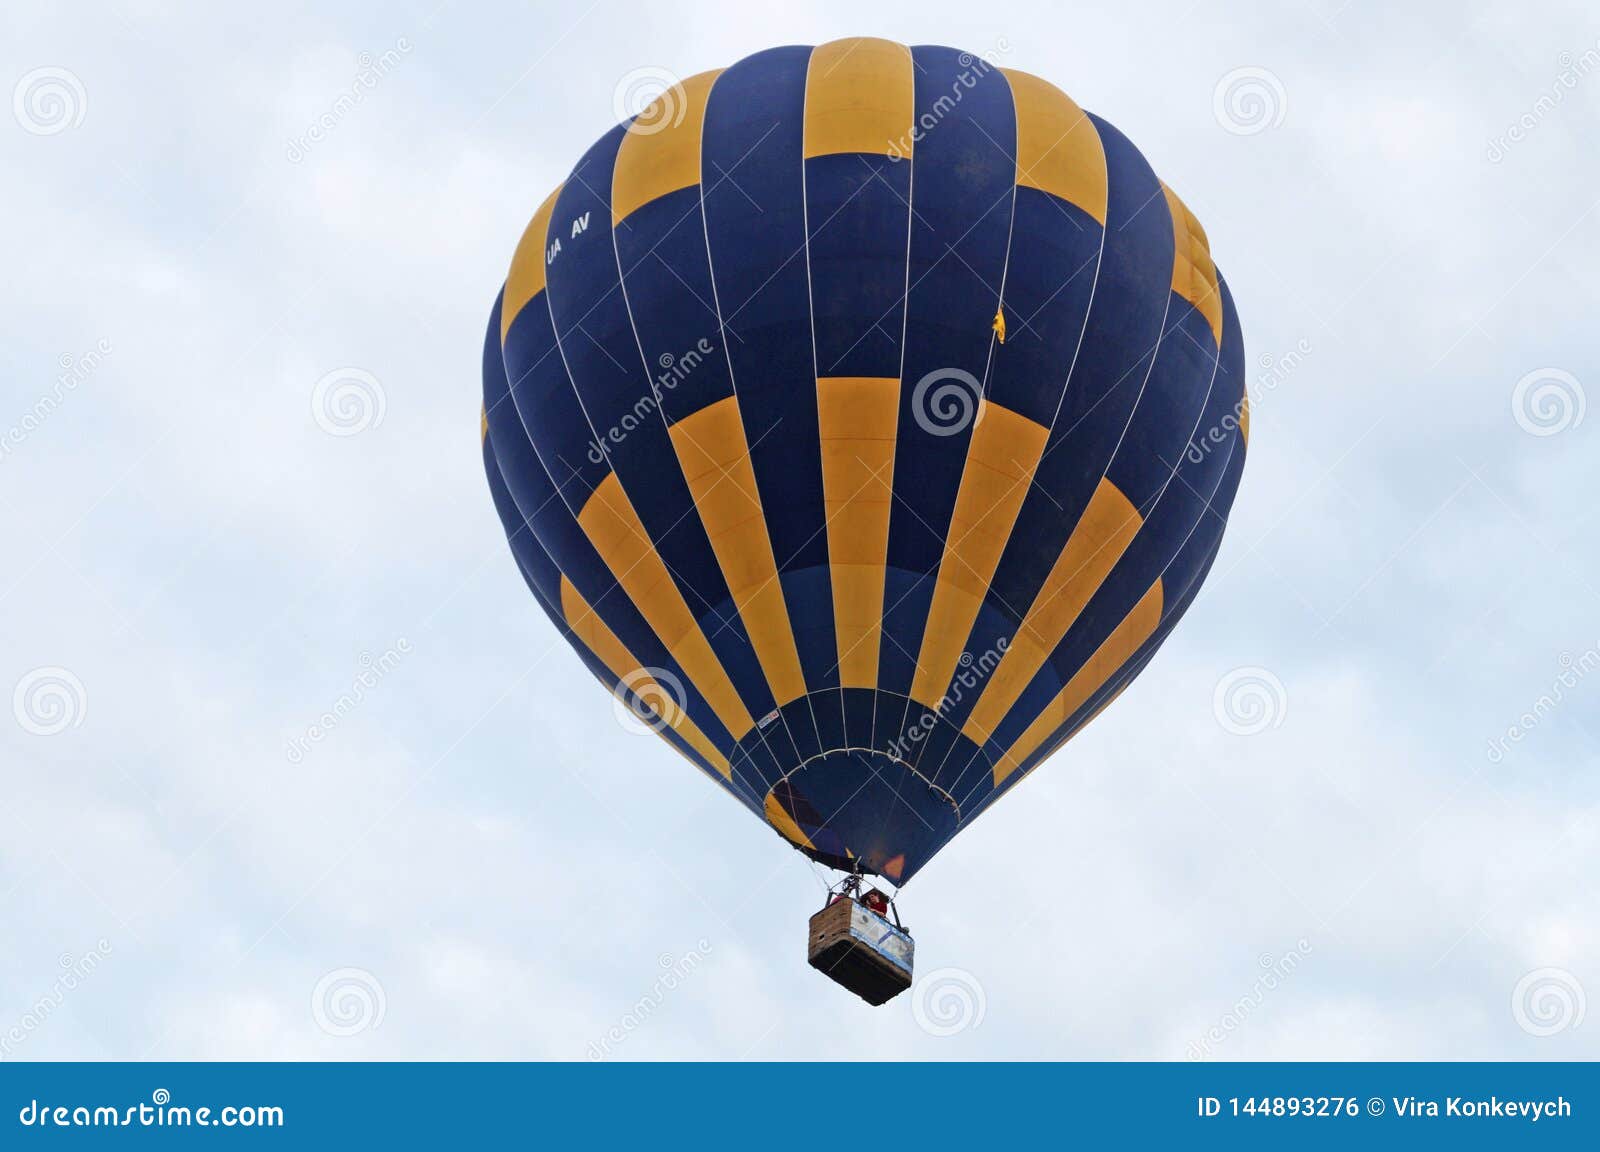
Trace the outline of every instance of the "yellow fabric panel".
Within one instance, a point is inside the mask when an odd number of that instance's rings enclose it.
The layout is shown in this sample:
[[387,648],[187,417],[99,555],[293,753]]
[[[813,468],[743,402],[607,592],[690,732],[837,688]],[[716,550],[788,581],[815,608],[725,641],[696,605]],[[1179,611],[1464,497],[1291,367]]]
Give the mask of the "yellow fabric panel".
[[821,45],[814,49],[809,62],[804,113],[804,158],[843,153],[911,156],[914,115],[914,77],[910,50],[899,43],[873,38],[850,38]]
[[898,378],[835,377],[818,379],[818,406],[828,544],[841,682],[844,687],[876,687],[900,385]]
[[504,287],[501,322],[501,338],[503,343],[518,313],[544,289],[546,281],[546,245],[550,219],[561,189],[559,185],[538,208],[518,243]]
[[[651,700],[673,700],[672,694],[658,684],[637,659],[591,608],[564,574],[560,583],[561,607],[565,622],[583,644],[600,659],[620,682],[627,681],[635,693]],[[671,714],[661,716],[675,731],[725,777],[731,780],[731,768],[728,760],[709,740],[682,708],[671,708]]]
[[645,124],[643,130],[632,125],[621,142],[615,163],[611,194],[614,227],[638,208],[666,194],[700,184],[701,140],[706,102],[720,69],[694,75],[662,94],[633,124]]
[[813,844],[788,813],[784,810],[774,794],[769,791],[764,804],[764,810],[767,821],[786,838],[796,845],[807,848],[814,848]]
[[1248,446],[1250,419],[1250,407],[1248,391],[1245,391],[1241,397],[1240,406],[1240,430],[1244,443]]
[[1093,123],[1072,99],[1048,82],[1024,72],[1002,69],[1012,91],[1016,113],[1017,135],[1017,184],[1042,190],[1069,202],[1089,213],[1103,226],[1106,220],[1108,189],[1107,169],[1103,146]]
[[614,472],[592,493],[578,516],[579,523],[616,580],[735,739],[743,738],[754,722],[667,569]]
[[1143,524],[1138,511],[1113,483],[1102,478],[1089,504],[994,671],[963,728],[963,733],[979,744],[988,739],[1114,567]]
[[1119,670],[1154,632],[1160,621],[1163,601],[1162,583],[1159,578],[1117,626],[1087,662],[1079,669],[1040,715],[994,765],[993,774],[996,787],[1020,767],[1022,762],[1060,725]]
[[489,426],[487,418],[486,406],[481,406],[481,416],[480,445],[487,437]]
[[949,687],[961,654],[1037,468],[1049,431],[1045,426],[984,399],[968,452],[921,645],[911,696],[927,707],[936,709]]
[[781,706],[805,694],[806,686],[757,487],[737,398],[731,395],[670,426],[670,436],[693,499],[775,699]]
[[1128,687],[1128,683],[1124,683],[1096,708],[1081,722],[1070,731],[1064,734],[1051,749],[1052,753],[1078,732],[1089,726],[1097,717],[1115,702]]
[[1041,763],[1048,759],[1080,732],[1086,728],[1126,690],[1127,683],[1116,690],[1086,718],[1069,730],[1061,732],[1053,741],[1041,759]]
[[1220,348],[1222,327],[1222,299],[1219,289],[1217,271],[1209,251],[1209,243],[1201,225],[1176,194],[1163,183],[1162,187],[1168,203],[1174,227],[1175,251],[1172,289],[1196,306],[1206,319]]

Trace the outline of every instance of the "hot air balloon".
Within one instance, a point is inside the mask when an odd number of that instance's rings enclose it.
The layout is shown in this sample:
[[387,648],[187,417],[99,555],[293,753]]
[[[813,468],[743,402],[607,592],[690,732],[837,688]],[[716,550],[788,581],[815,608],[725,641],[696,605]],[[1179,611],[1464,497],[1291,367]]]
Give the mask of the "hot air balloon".
[[589,670],[679,752],[808,858],[847,873],[853,909],[869,876],[903,886],[961,830],[1105,709],[1145,666],[1192,601],[1217,553],[1244,462],[1248,415],[1240,324],[1199,222],[1122,134],[1045,81],[951,48],[851,39],[771,49],[673,85],[638,116],[602,135],[532,215],[491,312],[483,357],[482,451],[491,492],[525,583]]

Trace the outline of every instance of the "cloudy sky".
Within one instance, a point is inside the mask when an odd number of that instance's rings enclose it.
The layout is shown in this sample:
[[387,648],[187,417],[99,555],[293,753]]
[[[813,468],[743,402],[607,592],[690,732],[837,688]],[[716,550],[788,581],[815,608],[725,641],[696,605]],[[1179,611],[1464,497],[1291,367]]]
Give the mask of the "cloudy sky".
[[[104,6],[8,5],[0,19],[0,75],[14,99],[0,126],[0,308],[0,687],[13,705],[0,724],[0,1058],[1599,1058],[1600,934],[1600,574],[1595,322],[1600,231],[1600,19],[1591,3],[1022,3],[594,3],[223,6],[113,0]],[[903,897],[925,982],[882,1009],[868,1009],[804,966],[804,919],[820,903],[821,873],[653,738],[629,732],[526,593],[489,502],[478,450],[483,321],[527,217],[616,113],[638,68],[687,76],[768,46],[864,34],[962,47],[1047,78],[1126,132],[1202,220],[1238,301],[1252,369],[1252,449],[1227,537],[1206,589],[1148,671],[1092,728],[945,850]],[[361,700],[313,744],[307,730],[359,682]]]

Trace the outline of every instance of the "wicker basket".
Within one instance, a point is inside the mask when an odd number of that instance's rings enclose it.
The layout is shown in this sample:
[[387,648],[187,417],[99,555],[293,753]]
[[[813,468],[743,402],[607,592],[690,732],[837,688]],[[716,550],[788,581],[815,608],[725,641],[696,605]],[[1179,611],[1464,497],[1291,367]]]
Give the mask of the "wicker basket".
[[830,904],[809,920],[809,964],[872,1005],[882,1004],[911,985],[914,947],[911,936],[854,900],[845,897]]

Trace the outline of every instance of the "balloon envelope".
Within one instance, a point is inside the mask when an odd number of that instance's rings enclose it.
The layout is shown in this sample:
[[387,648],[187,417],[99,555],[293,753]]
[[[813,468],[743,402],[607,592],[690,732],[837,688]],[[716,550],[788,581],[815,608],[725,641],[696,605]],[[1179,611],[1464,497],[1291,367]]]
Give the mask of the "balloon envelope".
[[962,828],[1104,708],[1145,665],[1194,597],[1215,555],[1243,465],[1248,424],[1240,324],[1199,223],[1126,138],[1046,82],[955,50],[860,39],[770,50],[680,83],[595,143],[533,215],[493,309],[484,350],[483,456],[493,496],[527,585],[589,669],[677,749],[808,856],[905,882]]

